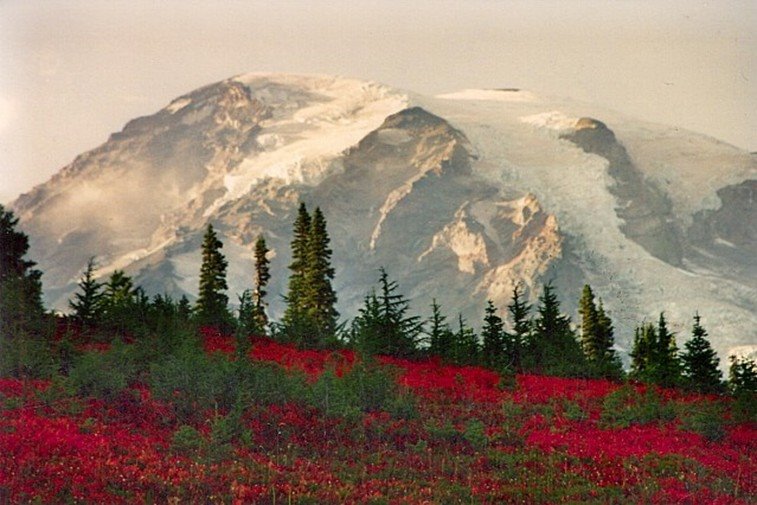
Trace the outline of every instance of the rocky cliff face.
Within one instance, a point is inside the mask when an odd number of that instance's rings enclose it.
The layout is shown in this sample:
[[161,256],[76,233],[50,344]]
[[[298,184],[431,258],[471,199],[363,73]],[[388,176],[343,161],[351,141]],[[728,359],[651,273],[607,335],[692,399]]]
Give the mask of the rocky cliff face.
[[97,256],[103,276],[116,267],[126,269],[149,293],[194,294],[197,288],[202,232],[209,221],[224,235],[231,299],[252,283],[252,247],[257,236],[263,234],[272,250],[271,310],[275,318],[283,308],[280,295],[286,292],[292,223],[300,200],[323,209],[331,236],[340,312],[344,318],[352,318],[383,265],[423,315],[434,297],[452,317],[459,311],[477,326],[487,298],[504,310],[515,283],[523,283],[533,299],[544,282],[553,281],[568,311],[573,311],[582,283],[590,282],[615,317],[620,346],[627,345],[635,324],[664,310],[685,336],[695,310],[699,310],[718,350],[753,344],[757,318],[757,277],[754,192],[757,169],[753,157],[710,139],[639,122],[517,90],[473,90],[436,97],[410,95],[378,84],[336,77],[247,74],[183,95],[155,114],[132,121],[101,146],[80,156],[52,179],[12,204],[31,240],[32,256],[43,269],[47,302],[63,309],[89,256]]
[[[757,179],[749,179],[740,183],[721,188],[716,193],[721,203],[719,208],[702,210],[695,215],[688,233],[690,246],[689,255],[693,266],[734,279],[757,288],[757,218]],[[754,306],[747,301],[746,306]]]

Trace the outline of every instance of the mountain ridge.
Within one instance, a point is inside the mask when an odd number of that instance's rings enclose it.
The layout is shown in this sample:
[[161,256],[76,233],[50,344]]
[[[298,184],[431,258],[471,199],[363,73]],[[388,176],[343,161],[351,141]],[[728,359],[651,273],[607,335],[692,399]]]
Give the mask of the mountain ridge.
[[[695,309],[701,312],[721,356],[734,346],[754,345],[757,320],[753,230],[739,217],[755,212],[749,196],[757,176],[755,158],[728,145],[571,103],[559,103],[523,90],[470,90],[431,97],[404,92],[375,83],[337,77],[278,74],[245,74],[181,95],[155,114],[134,119],[101,146],[81,155],[50,180],[11,204],[31,240],[32,255],[43,269],[47,301],[62,308],[87,257],[98,256],[104,273],[123,267],[152,293],[193,294],[199,269],[199,232],[210,221],[225,237],[232,297],[251,283],[251,244],[260,232],[270,241],[275,279],[269,293],[285,293],[290,227],[299,200],[324,209],[332,238],[340,312],[350,318],[375,280],[376,268],[385,265],[415,303],[414,311],[425,314],[433,296],[446,308],[478,321],[487,297],[504,310],[514,282],[524,282],[533,300],[543,282],[555,280],[566,310],[572,313],[581,283],[590,282],[617,320],[620,346],[627,348],[632,326],[664,309],[686,335]],[[281,300],[271,299],[273,316],[282,310]]]

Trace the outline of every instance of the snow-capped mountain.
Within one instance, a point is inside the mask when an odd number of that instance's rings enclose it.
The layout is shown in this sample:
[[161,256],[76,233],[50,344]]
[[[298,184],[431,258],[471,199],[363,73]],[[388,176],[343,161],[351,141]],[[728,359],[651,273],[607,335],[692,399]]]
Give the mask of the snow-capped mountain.
[[662,309],[685,341],[695,312],[699,311],[715,347],[724,355],[731,347],[757,345],[757,160],[748,153],[701,135],[637,121],[593,106],[545,97],[514,89],[470,90],[432,97],[403,92],[375,83],[336,77],[269,74],[246,74],[193,91],[152,115],[133,120],[101,146],[83,154],[52,178],[11,204],[31,240],[31,257],[39,263],[49,304],[63,309],[88,258],[96,255],[102,276],[117,268],[126,269],[149,293],[194,294],[198,284],[201,237],[208,222],[221,231],[229,264],[230,296],[252,285],[252,244],[263,233],[272,251],[271,312],[280,314],[287,282],[291,228],[299,201],[322,208],[331,235],[340,313],[350,319],[384,265],[420,314],[426,314],[434,297],[452,318],[459,311],[477,326],[487,298],[504,310],[515,282],[523,282],[535,298],[542,283],[552,280],[568,312],[574,309],[583,283],[591,284],[615,319],[619,344],[627,348],[633,327],[643,319],[654,320]]

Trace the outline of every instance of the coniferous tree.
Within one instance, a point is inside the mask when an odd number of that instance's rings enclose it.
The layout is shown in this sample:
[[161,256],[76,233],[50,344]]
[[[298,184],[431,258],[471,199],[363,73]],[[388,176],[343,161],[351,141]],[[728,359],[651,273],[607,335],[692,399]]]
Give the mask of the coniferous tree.
[[257,316],[256,309],[253,299],[254,298],[251,290],[247,289],[238,298],[239,304],[237,322],[237,329],[235,333],[247,336],[258,332],[259,321]]
[[203,238],[202,249],[202,261],[199,285],[199,295],[196,304],[196,312],[198,323],[202,325],[225,326],[230,323],[230,315],[228,311],[228,297],[225,292],[228,288],[226,278],[227,261],[221,252],[223,244],[210,223]]
[[138,303],[139,295],[142,291],[133,286],[133,280],[121,270],[115,270],[102,286],[102,319],[110,328],[119,331],[133,330],[143,314]]
[[389,281],[387,273],[383,267],[380,270],[380,290],[378,294],[374,291],[365,298],[364,303],[353,323],[351,333],[351,339],[360,350],[367,354],[383,354],[400,357],[411,357],[417,353],[417,342],[423,327],[419,317],[406,315],[409,309],[409,301],[397,292],[398,286],[395,281]]
[[194,311],[189,300],[186,295],[182,295],[177,305],[177,315],[180,320],[184,322],[188,322],[192,318]]
[[599,334],[598,341],[603,352],[600,355],[600,360],[596,367],[598,372],[601,376],[609,378],[620,379],[624,374],[621,360],[614,348],[614,328],[611,320],[604,308],[601,298],[597,309],[599,326],[598,329]]
[[252,301],[254,305],[254,309],[256,324],[256,328],[259,333],[264,334],[268,321],[265,298],[266,294],[266,287],[270,279],[270,261],[267,257],[269,250],[267,247],[264,237],[259,236],[255,244],[254,254],[255,258],[255,290],[252,296]]
[[458,316],[458,331],[453,336],[453,361],[459,365],[474,365],[479,363],[480,355],[480,351],[478,339],[473,329],[469,327],[461,313]]
[[673,387],[680,384],[681,378],[681,364],[674,336],[668,329],[664,313],[661,313],[656,327],[649,322],[636,330],[633,349],[631,353],[632,361],[632,376],[639,380],[667,387]]
[[668,387],[673,387],[680,384],[681,376],[681,365],[675,340],[675,335],[668,330],[666,320],[663,313],[661,313],[658,324],[657,333],[657,345],[653,354],[654,359],[653,376],[653,381],[657,384]]
[[622,366],[619,358],[613,349],[614,341],[614,330],[611,321],[600,300],[599,308],[595,302],[594,293],[589,285],[585,284],[579,304],[579,313],[581,317],[581,342],[583,351],[589,365],[591,374],[597,376],[619,378],[622,374]]
[[728,387],[735,400],[734,410],[734,414],[737,421],[743,421],[752,423],[757,422],[757,363],[753,360],[742,357],[730,356],[730,362]]
[[753,360],[741,357],[731,356],[730,359],[731,365],[729,369],[729,387],[732,393],[736,394],[744,392],[757,393],[757,363]]
[[48,325],[42,302],[41,272],[34,268],[35,263],[25,258],[29,249],[29,240],[26,234],[16,229],[18,220],[11,211],[7,211],[0,204],[0,375],[28,377],[33,376],[45,376],[53,370],[48,338],[52,332],[52,328]]
[[387,328],[388,324],[381,309],[382,309],[374,288],[371,292],[364,297],[363,306],[358,310],[358,314],[352,322],[350,333],[350,340],[359,352],[366,356],[372,356],[381,353],[387,355],[390,351],[386,335],[389,331]]
[[317,347],[321,345],[324,340],[335,336],[338,318],[339,314],[335,308],[337,297],[331,283],[336,273],[331,265],[331,257],[332,251],[329,247],[330,241],[326,227],[326,221],[319,207],[313,213],[307,244],[306,255],[306,262],[304,272],[304,285],[301,297],[301,304],[305,312],[305,316],[314,339],[313,345]]
[[511,366],[512,364],[506,348],[506,336],[502,319],[498,316],[496,308],[491,300],[488,300],[485,310],[484,323],[481,330],[482,348],[481,347],[483,364],[494,367]]
[[630,355],[632,360],[631,365],[631,376],[638,380],[644,380],[647,375],[652,363],[652,353],[654,348],[657,344],[657,333],[655,327],[650,322],[636,327],[634,334],[633,346]]
[[251,348],[250,335],[258,331],[259,322],[252,292],[246,289],[239,297],[239,304],[237,326],[235,332],[236,347],[235,353],[238,360],[246,359]]
[[508,310],[512,321],[512,332],[509,334],[510,346],[513,350],[513,366],[517,369],[521,369],[523,365],[523,355],[525,351],[525,347],[529,341],[533,323],[530,317],[531,306],[523,299],[522,285],[519,283],[514,286],[513,290],[512,301],[508,306]]
[[428,321],[427,331],[429,347],[429,353],[448,361],[451,357],[454,335],[446,321],[446,317],[442,314],[441,309],[436,300],[437,299],[433,299],[432,304],[432,313],[431,317]]
[[132,279],[121,270],[115,270],[103,285],[103,303],[106,309],[110,306],[116,306],[122,304],[127,304],[133,299],[135,290]]
[[590,361],[598,361],[604,351],[600,342],[598,342],[600,332],[599,329],[600,324],[594,295],[591,288],[588,284],[583,287],[582,297],[579,302],[579,313],[581,317],[581,343],[585,354]]
[[307,256],[312,219],[304,203],[300,203],[297,216],[293,226],[293,238],[291,244],[292,259],[289,266],[290,274],[288,284],[288,291],[285,299],[287,304],[282,321],[283,333],[296,342],[302,343],[306,336],[309,329],[304,304],[305,279],[307,264]]
[[684,381],[687,387],[702,393],[717,393],[723,391],[722,373],[719,369],[719,359],[706,337],[708,332],[701,326],[701,318],[697,312],[694,317],[694,325],[692,329],[692,338],[684,344],[685,349],[681,356]]
[[529,366],[537,371],[548,374],[578,376],[586,374],[587,366],[579,343],[571,327],[570,318],[561,313],[559,302],[550,283],[544,286],[543,292],[539,299],[540,303],[528,345]]
[[86,268],[78,283],[79,291],[75,293],[73,300],[69,301],[69,305],[74,311],[74,316],[86,326],[91,327],[101,322],[103,311],[103,294],[102,289],[103,283],[96,281],[95,274],[97,266],[93,256],[88,261]]
[[36,263],[25,258],[29,249],[29,240],[26,234],[17,230],[18,220],[11,211],[6,211],[4,206],[0,204],[0,324],[4,335],[12,329],[8,326],[23,319],[35,320],[44,312],[42,301],[41,271],[33,268]]

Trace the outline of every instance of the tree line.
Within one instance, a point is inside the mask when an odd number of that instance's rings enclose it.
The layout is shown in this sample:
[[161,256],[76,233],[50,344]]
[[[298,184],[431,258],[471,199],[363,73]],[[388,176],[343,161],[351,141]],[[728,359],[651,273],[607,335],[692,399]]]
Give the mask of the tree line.
[[[726,392],[717,356],[710,344],[697,312],[690,336],[681,352],[662,312],[656,324],[644,322],[635,330],[630,369],[626,375],[615,347],[615,330],[610,316],[589,285],[584,286],[579,303],[580,322],[576,325],[562,310],[552,284],[544,285],[535,308],[527,302],[523,286],[516,285],[504,319],[490,299],[483,309],[483,324],[478,335],[460,313],[451,324],[434,299],[427,319],[410,313],[410,305],[384,267],[379,270],[376,287],[366,294],[357,315],[349,322],[339,322],[337,295],[332,285],[335,274],[326,219],[318,207],[311,214],[302,202],[294,220],[285,311],[280,321],[270,321],[267,311],[267,286],[271,276],[266,239],[258,236],[254,249],[254,268],[251,287],[239,295],[236,313],[230,310],[226,274],[228,263],[222,252],[223,244],[211,223],[207,226],[203,239],[198,297],[194,305],[184,296],[177,301],[166,295],[149,296],[122,271],[117,269],[104,281],[97,280],[95,258],[89,261],[70,304],[72,320],[84,330],[108,338],[117,335],[141,336],[165,330],[167,325],[215,326],[237,335],[240,350],[249,345],[249,335],[266,336],[307,348],[351,347],[366,355],[380,354],[412,359],[433,356],[453,364],[486,366],[507,373],[515,372],[584,377],[600,377],[618,380],[627,377],[649,383],[711,393]],[[55,319],[43,309],[41,274],[34,262],[24,259],[28,250],[28,236],[15,229],[19,219],[0,205],[0,242],[2,249],[0,308],[3,358],[2,372],[34,374],[35,358],[48,339]],[[733,391],[753,398],[757,387],[757,367],[752,360],[732,358],[728,384]]]

